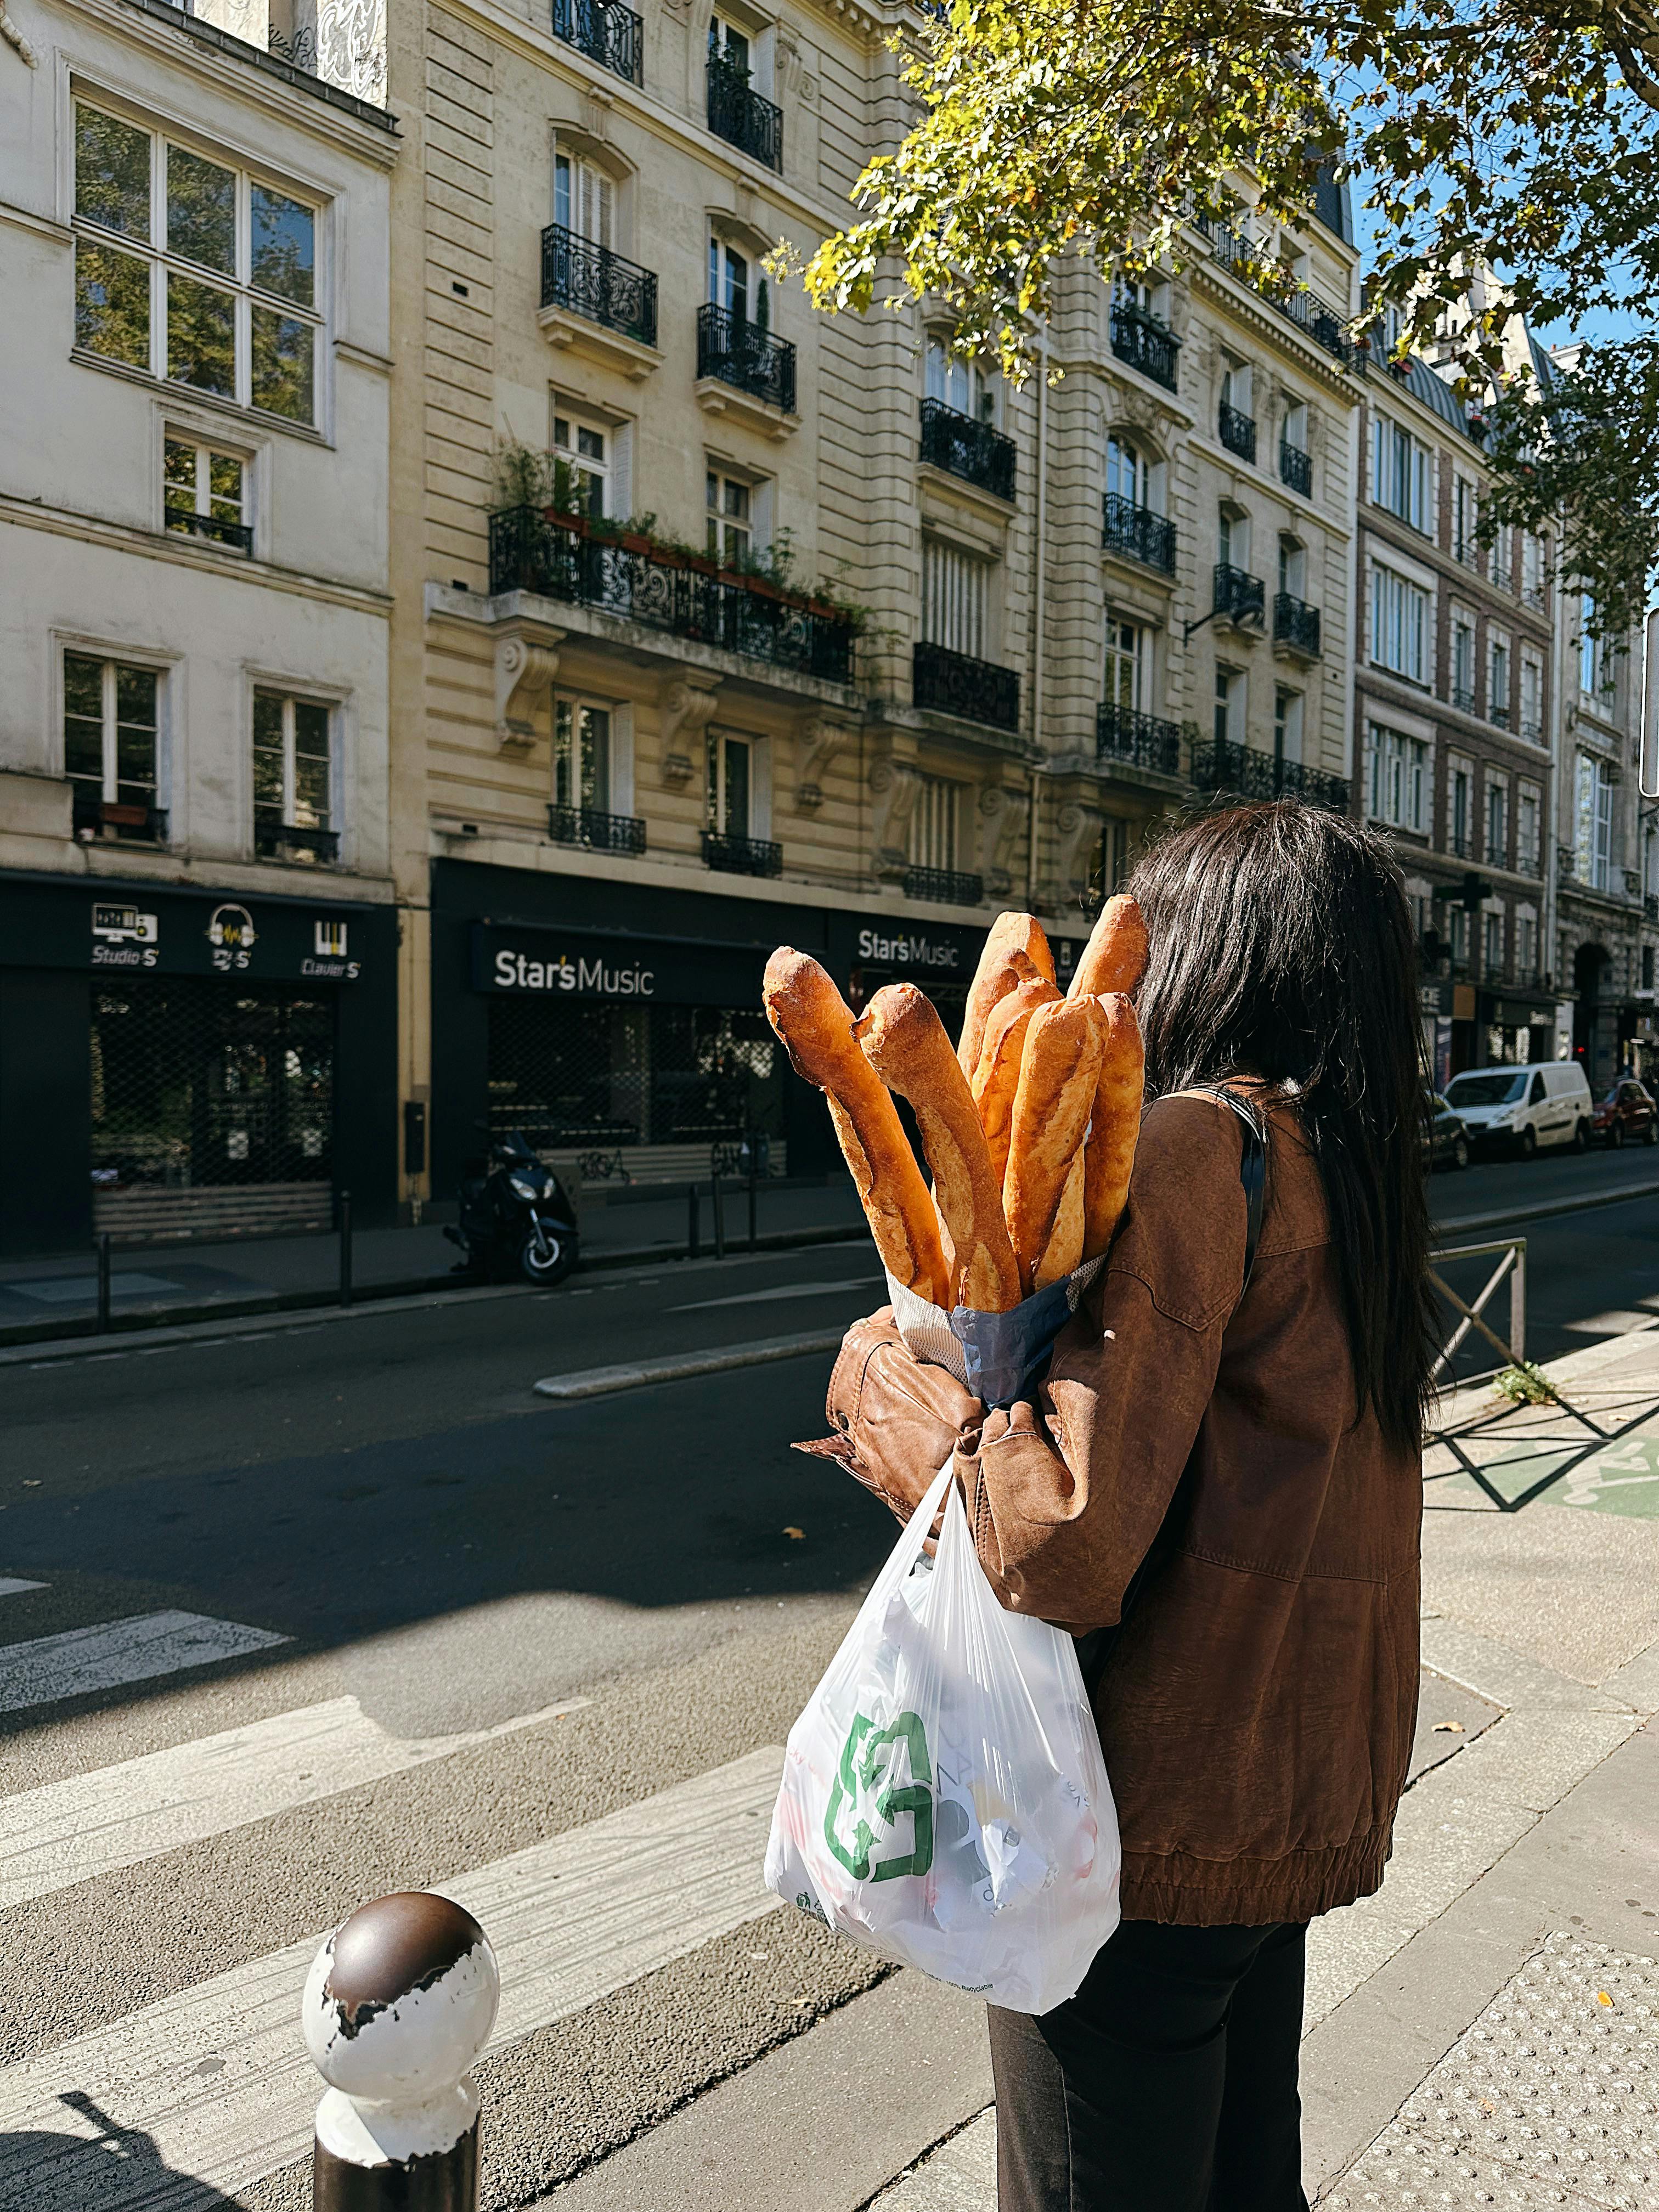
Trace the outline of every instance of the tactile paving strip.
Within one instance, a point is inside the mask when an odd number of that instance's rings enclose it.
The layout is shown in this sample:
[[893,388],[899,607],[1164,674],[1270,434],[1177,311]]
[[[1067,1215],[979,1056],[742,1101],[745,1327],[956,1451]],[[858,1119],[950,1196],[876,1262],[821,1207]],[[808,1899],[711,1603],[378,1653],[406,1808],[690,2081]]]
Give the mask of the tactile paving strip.
[[1321,2204],[1321,2212],[1372,2212],[1375,2207],[1433,2209],[1433,2212],[1496,2206],[1508,2212],[1562,2205],[1576,2212],[1653,2212],[1659,2204],[1659,1963],[1575,1936],[1555,1934],[1499,1993]]

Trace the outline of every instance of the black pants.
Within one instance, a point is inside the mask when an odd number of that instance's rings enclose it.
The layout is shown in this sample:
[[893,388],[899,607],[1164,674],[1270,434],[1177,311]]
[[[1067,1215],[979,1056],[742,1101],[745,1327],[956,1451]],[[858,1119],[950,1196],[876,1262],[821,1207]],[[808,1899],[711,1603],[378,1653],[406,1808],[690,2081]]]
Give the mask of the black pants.
[[1040,2018],[992,2008],[988,2015],[997,2108],[1000,2212],[1308,2212],[1301,2184],[1300,2109],[1297,2080],[1304,1993],[1305,1923],[1264,1928],[1194,1928],[1127,1920],[1098,1954],[1076,1997]]

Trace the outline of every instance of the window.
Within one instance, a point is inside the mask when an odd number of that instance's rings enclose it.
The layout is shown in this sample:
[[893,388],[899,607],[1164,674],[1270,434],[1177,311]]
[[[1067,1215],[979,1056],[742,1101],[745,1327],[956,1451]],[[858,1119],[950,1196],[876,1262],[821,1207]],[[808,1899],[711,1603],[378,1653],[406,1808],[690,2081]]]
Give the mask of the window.
[[566,151],[556,150],[554,164],[554,222],[561,227],[607,251],[613,247],[613,216],[614,186],[611,179],[582,159]]
[[81,350],[295,422],[314,423],[322,320],[316,306],[316,209],[273,186],[137,125],[78,102],[76,107],[76,345]]
[[750,836],[752,776],[751,741],[711,727],[708,736],[707,826],[711,832],[744,840]]
[[1455,969],[1467,969],[1469,957],[1469,915],[1461,904],[1453,904],[1448,908],[1447,919],[1449,954]]
[[252,544],[246,495],[246,470],[242,458],[180,437],[168,436],[164,442],[164,521],[167,531],[199,536],[251,552]]
[[1510,684],[1509,641],[1505,637],[1489,632],[1487,659],[1487,711],[1489,719],[1498,726],[1507,727],[1509,724]]
[[752,553],[752,488],[747,483],[712,467],[706,471],[706,539],[708,550],[728,566],[740,566]]
[[1521,908],[1516,910],[1514,924],[1514,954],[1517,981],[1524,983],[1535,976],[1538,964],[1536,915],[1528,908]]
[[1454,759],[1450,766],[1448,790],[1448,849],[1456,857],[1468,858],[1472,856],[1472,828],[1474,787],[1474,767],[1467,761]]
[[1529,605],[1540,606],[1544,604],[1546,590],[1544,546],[1542,539],[1533,532],[1523,532],[1522,549],[1522,586],[1523,598]]
[[1488,775],[1486,788],[1485,859],[1491,866],[1503,867],[1508,865],[1508,787],[1504,781]]
[[1451,549],[1454,558],[1465,565],[1474,566],[1477,559],[1478,495],[1475,484],[1468,477],[1459,474],[1454,476],[1451,507]]
[[1423,740],[1385,728],[1372,728],[1370,816],[1390,825],[1420,833],[1426,830],[1429,747]]
[[608,425],[593,419],[585,420],[556,402],[552,419],[552,446],[556,466],[555,503],[568,512],[599,516],[611,513],[610,487],[613,435]]
[[1520,706],[1519,734],[1536,743],[1541,741],[1543,732],[1543,671],[1541,662],[1536,654],[1522,650],[1520,665]]
[[708,53],[711,59],[717,59],[747,82],[751,73],[750,40],[747,33],[715,15],[710,21],[708,33]]
[[1281,535],[1279,543],[1279,592],[1300,599],[1304,596],[1305,579],[1305,562],[1304,546],[1294,537]]
[[1106,489],[1109,495],[1121,498],[1134,507],[1153,509],[1153,465],[1143,452],[1131,441],[1114,434],[1107,439]]
[[1642,946],[1641,963],[1641,988],[1645,992],[1651,992],[1655,989],[1656,960],[1656,949],[1651,944]]
[[317,860],[332,859],[338,842],[332,825],[330,706],[323,702],[256,689],[253,702],[254,848],[258,856]]
[[159,676],[155,670],[67,652],[64,659],[64,772],[72,787],[76,828],[128,840],[153,840],[166,832],[157,818]]
[[1536,876],[1540,856],[1540,836],[1541,813],[1541,795],[1537,787],[1522,782],[1518,788],[1516,805],[1516,865],[1518,872]]
[[1305,402],[1291,401],[1286,406],[1282,434],[1285,444],[1304,453],[1309,452],[1309,414]]
[[[711,303],[726,309],[736,321],[745,322],[750,319],[750,269],[746,257],[726,241],[711,234],[708,243],[708,297]],[[767,278],[760,274],[754,286],[753,318],[758,328],[766,329],[769,323],[769,296]]]
[[1425,647],[1429,598],[1428,592],[1393,571],[1377,565],[1372,571],[1371,656],[1375,662],[1420,684],[1425,682]]
[[1240,361],[1224,356],[1219,398],[1221,405],[1247,417],[1252,414],[1252,378],[1250,366]]
[[1579,684],[1580,692],[1588,698],[1598,698],[1611,691],[1605,641],[1592,633],[1596,611],[1594,596],[1587,592],[1580,595]]
[[1244,672],[1218,664],[1215,670],[1214,686],[1213,735],[1218,744],[1243,740],[1246,704],[1246,681]]
[[931,334],[926,343],[926,397],[982,422],[994,424],[998,413],[996,387],[980,368],[952,352],[947,337]]
[[608,708],[583,701],[562,697],[556,700],[553,738],[553,796],[556,805],[583,811],[606,811],[610,806],[611,714]]
[[1220,564],[1248,571],[1250,552],[1250,526],[1248,516],[1224,506],[1218,512],[1218,560]]
[[1274,755],[1277,759],[1296,762],[1302,759],[1304,699],[1302,693],[1280,688],[1275,690],[1274,739]]
[[1482,916],[1482,961],[1484,973],[1489,979],[1501,974],[1504,958],[1504,915],[1502,911],[1486,910]]
[[1403,428],[1380,416],[1374,419],[1373,463],[1373,496],[1376,503],[1422,532],[1427,528],[1429,452]]
[[1110,703],[1128,711],[1146,711],[1149,695],[1152,654],[1151,632],[1146,626],[1113,616],[1108,622],[1104,697]]
[[1492,557],[1492,580],[1499,589],[1512,592],[1515,586],[1514,529],[1511,524],[1503,523],[1498,526],[1494,538]]
[[957,844],[963,787],[953,781],[924,774],[917,778],[918,789],[908,830],[908,856],[913,866],[953,872],[957,867]]
[[933,539],[923,540],[923,629],[926,640],[966,656],[983,659],[987,658],[990,563]]
[[1474,713],[1475,701],[1475,631],[1473,618],[1455,609],[1451,620],[1450,642],[1449,695],[1451,703],[1465,713]]
[[1581,751],[1577,759],[1575,800],[1575,871],[1581,880],[1602,891],[1611,888],[1613,785],[1606,763]]

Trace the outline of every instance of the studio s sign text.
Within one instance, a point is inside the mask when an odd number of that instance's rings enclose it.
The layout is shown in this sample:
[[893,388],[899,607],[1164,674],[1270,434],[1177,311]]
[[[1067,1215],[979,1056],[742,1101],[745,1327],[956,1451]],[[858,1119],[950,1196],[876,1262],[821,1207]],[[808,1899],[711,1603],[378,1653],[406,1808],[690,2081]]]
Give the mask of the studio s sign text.
[[494,954],[494,981],[501,989],[568,992],[608,996],[653,996],[655,971],[637,967],[605,965],[601,959],[557,957],[545,962],[531,958],[503,947]]

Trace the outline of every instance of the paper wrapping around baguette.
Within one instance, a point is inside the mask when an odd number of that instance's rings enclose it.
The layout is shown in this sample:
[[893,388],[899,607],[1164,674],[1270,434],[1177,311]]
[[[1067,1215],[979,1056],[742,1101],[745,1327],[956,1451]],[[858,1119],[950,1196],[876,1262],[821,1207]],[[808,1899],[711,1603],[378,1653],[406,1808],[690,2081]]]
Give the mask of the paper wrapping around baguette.
[[943,1366],[989,1407],[1008,1406],[1031,1395],[1043,1377],[1054,1341],[1104,1263],[1103,1255],[1081,1264],[1069,1275],[1006,1311],[983,1312],[961,1307],[949,1311],[919,1297],[888,1275],[888,1289],[899,1334],[915,1357]]

